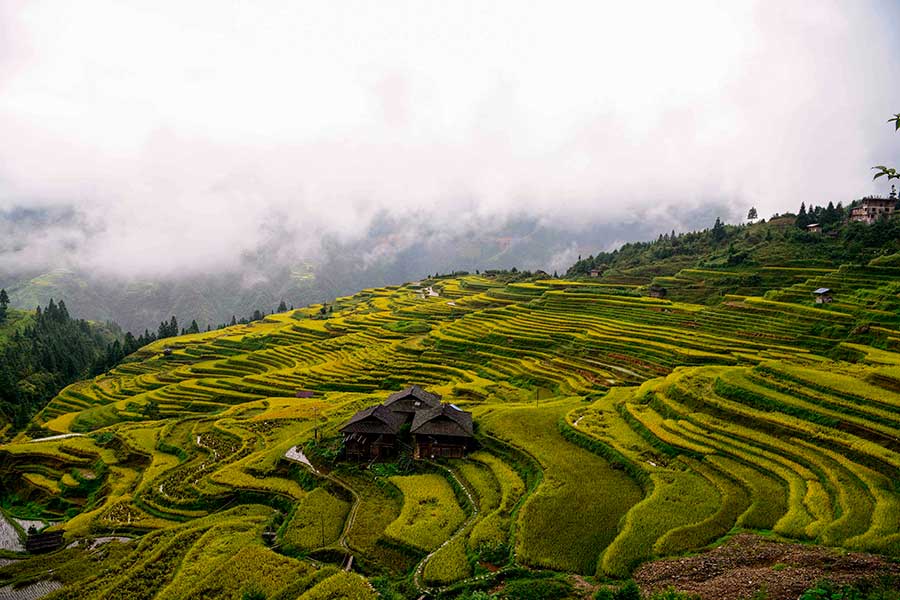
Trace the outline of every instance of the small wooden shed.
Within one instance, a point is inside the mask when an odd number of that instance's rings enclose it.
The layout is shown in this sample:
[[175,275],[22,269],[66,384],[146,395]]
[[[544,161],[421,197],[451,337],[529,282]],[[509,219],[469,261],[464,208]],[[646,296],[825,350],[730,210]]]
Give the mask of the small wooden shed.
[[815,303],[819,304],[830,303],[833,301],[833,294],[832,289],[823,287],[812,291],[815,299]]

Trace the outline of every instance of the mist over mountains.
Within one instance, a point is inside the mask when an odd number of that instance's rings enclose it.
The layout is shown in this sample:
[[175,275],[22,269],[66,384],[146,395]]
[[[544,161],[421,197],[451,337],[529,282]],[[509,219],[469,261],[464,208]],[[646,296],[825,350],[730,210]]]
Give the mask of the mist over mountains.
[[582,255],[670,232],[709,227],[717,216],[734,223],[754,205],[762,217],[808,204],[827,205],[887,190],[867,177],[871,165],[899,162],[895,140],[883,120],[897,110],[894,83],[900,75],[896,11],[891,3],[800,2],[581,4],[562,10],[550,3],[524,9],[516,2],[372,6],[363,3],[343,13],[326,3],[285,6],[155,3],[152,9],[123,1],[82,5],[40,1],[0,5],[0,257],[0,283],[9,289],[15,306],[29,307],[63,296],[74,314],[93,319],[114,319],[129,329],[151,328],[172,314],[207,325],[275,306],[280,300],[299,305],[374,286],[415,280],[428,273],[516,266],[521,269],[564,270]]
[[[281,300],[299,307],[355,292],[362,288],[401,284],[438,272],[467,271],[516,267],[520,269],[564,272],[581,255],[612,248],[625,241],[653,238],[674,221],[680,230],[706,227],[728,207],[711,203],[699,210],[668,218],[664,223],[638,214],[633,221],[616,224],[599,223],[570,229],[544,224],[534,218],[521,218],[498,223],[487,221],[470,230],[450,231],[441,224],[394,218],[384,215],[376,219],[363,237],[349,242],[326,236],[319,247],[305,259],[289,254],[290,243],[274,235],[253,252],[244,252],[237,267],[199,272],[189,265],[190,257],[179,257],[179,250],[160,248],[161,261],[185,261],[185,272],[128,274],[86,268],[75,260],[59,260],[60,265],[5,262],[0,273],[0,286],[8,289],[14,308],[30,309],[47,303],[50,298],[65,299],[72,314],[95,321],[114,321],[129,331],[154,330],[159,322],[175,314],[182,323],[195,318],[202,328],[250,315],[255,309],[270,313]],[[90,231],[73,211],[16,210],[0,214],[3,238],[23,245],[43,236],[47,240],[65,240],[74,257],[91,244]],[[5,256],[15,255],[15,243],[5,247]],[[60,248],[45,248],[50,255]],[[65,237],[53,231],[68,231]]]

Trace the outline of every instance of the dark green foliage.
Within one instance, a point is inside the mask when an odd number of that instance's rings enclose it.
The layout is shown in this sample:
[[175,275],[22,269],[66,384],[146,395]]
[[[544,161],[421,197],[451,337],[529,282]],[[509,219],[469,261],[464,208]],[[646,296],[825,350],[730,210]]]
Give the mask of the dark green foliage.
[[613,600],[641,600],[641,594],[638,587],[634,581],[629,580],[613,594]]
[[0,353],[0,412],[8,418],[16,429],[23,427],[35,413],[63,387],[107,367],[124,356],[121,344],[117,340],[109,344],[110,333],[85,321],[71,318],[63,301],[56,303],[52,299],[44,310],[38,307],[32,323],[14,332]]
[[[770,221],[737,226],[725,224],[719,220],[711,229],[679,234],[673,232],[661,235],[654,241],[628,243],[616,250],[581,258],[566,272],[566,277],[586,277],[594,268],[604,273],[600,281],[621,279],[637,283],[650,283],[653,277],[672,275],[685,268],[734,268],[749,269],[776,264],[787,266],[829,266],[846,263],[866,263],[877,256],[900,251],[900,219],[882,220],[871,225],[845,222],[853,203],[845,207],[841,203],[824,207],[801,207],[799,214],[773,217]],[[823,233],[808,233],[805,226],[818,222],[823,228]],[[752,286],[752,282],[745,282],[739,287]]]
[[889,577],[886,581],[863,583],[855,585],[841,585],[826,581],[822,581],[806,591],[800,596],[799,600],[900,600],[900,582],[895,578]]
[[569,597],[572,591],[572,586],[567,582],[561,579],[551,578],[543,579],[525,579],[515,580],[507,583],[504,589],[502,597],[511,599],[522,600],[551,600]]
[[245,590],[242,595],[242,600],[266,600],[266,594],[254,586],[249,589]]
[[8,295],[5,289],[0,289],[0,323],[5,321],[9,299]]

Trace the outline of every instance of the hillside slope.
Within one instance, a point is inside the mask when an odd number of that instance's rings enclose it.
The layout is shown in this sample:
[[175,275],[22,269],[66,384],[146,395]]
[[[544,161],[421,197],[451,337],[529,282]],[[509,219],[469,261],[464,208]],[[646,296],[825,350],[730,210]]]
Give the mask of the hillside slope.
[[58,304],[52,301],[44,308],[33,312],[8,309],[0,325],[0,440],[5,439],[11,432],[24,427],[37,412],[66,385],[105,369],[116,361],[109,355],[110,344],[115,344],[119,332],[108,326],[71,318],[63,301]]
[[[644,560],[696,550],[742,528],[900,557],[900,334],[896,312],[881,311],[864,301],[818,306],[789,288],[777,299],[732,294],[712,306],[643,297],[636,283],[552,280],[507,284],[486,277],[469,276],[425,281],[438,295],[425,293],[420,285],[372,289],[337,301],[324,316],[318,306],[270,316],[265,321],[153,343],[108,374],[69,386],[34,419],[42,435],[77,434],[35,442],[23,435],[0,448],[0,501],[12,514],[51,519],[69,542],[97,535],[141,536],[138,541],[116,545],[99,559],[77,548],[0,569],[5,581],[41,579],[49,565],[64,587],[47,598],[116,598],[125,580],[139,597],[239,597],[256,589],[276,598],[294,598],[332,575],[347,553],[387,597],[409,597],[481,574],[490,578],[515,577],[517,565],[570,573],[623,577]],[[363,469],[334,462],[336,430],[350,414],[409,382],[420,383],[474,413],[481,449],[467,461],[446,461],[443,468],[403,461]],[[866,299],[900,279],[898,268],[874,266],[811,272],[807,287],[826,277],[848,297]],[[454,521],[408,519],[424,506],[437,506]],[[298,444],[312,457],[316,473],[285,457]],[[292,578],[272,579],[264,574],[276,568]],[[313,399],[295,397],[300,389],[315,391]]]
[[665,287],[670,298],[691,302],[718,303],[725,294],[763,295],[767,291],[802,282],[815,273],[826,273],[843,264],[865,265],[874,260],[883,266],[900,263],[900,217],[871,225],[836,222],[821,233],[811,233],[798,228],[793,214],[745,225],[719,225],[710,229],[688,233],[662,235],[655,241],[626,244],[616,251],[599,253],[577,261],[567,272],[568,277],[588,277],[592,270],[599,271],[601,282],[647,285],[654,284]]

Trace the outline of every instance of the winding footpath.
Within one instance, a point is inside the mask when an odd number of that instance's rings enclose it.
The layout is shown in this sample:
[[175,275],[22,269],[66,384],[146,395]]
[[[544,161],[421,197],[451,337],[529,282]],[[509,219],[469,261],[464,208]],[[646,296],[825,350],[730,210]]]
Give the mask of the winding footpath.
[[[438,552],[461,535],[467,532],[469,528],[477,518],[479,513],[479,509],[471,490],[450,468],[434,463],[429,463],[434,466],[445,470],[463,491],[466,495],[472,508],[472,512],[468,519],[461,524],[454,533],[435,549],[425,556],[417,565],[414,571],[413,582],[416,588],[421,593],[428,594],[445,588],[431,588],[425,585],[423,581],[423,574],[428,561]],[[476,581],[477,577],[464,580],[465,581]]]
[[283,455],[287,459],[299,463],[310,470],[314,474],[320,476],[329,480],[350,493],[353,499],[352,504],[340,536],[338,540],[339,545],[346,550],[347,557],[341,567],[346,571],[350,571],[354,560],[351,547],[348,542],[349,532],[355,521],[361,500],[357,492],[348,484],[336,476],[317,470],[299,446],[293,446]]

